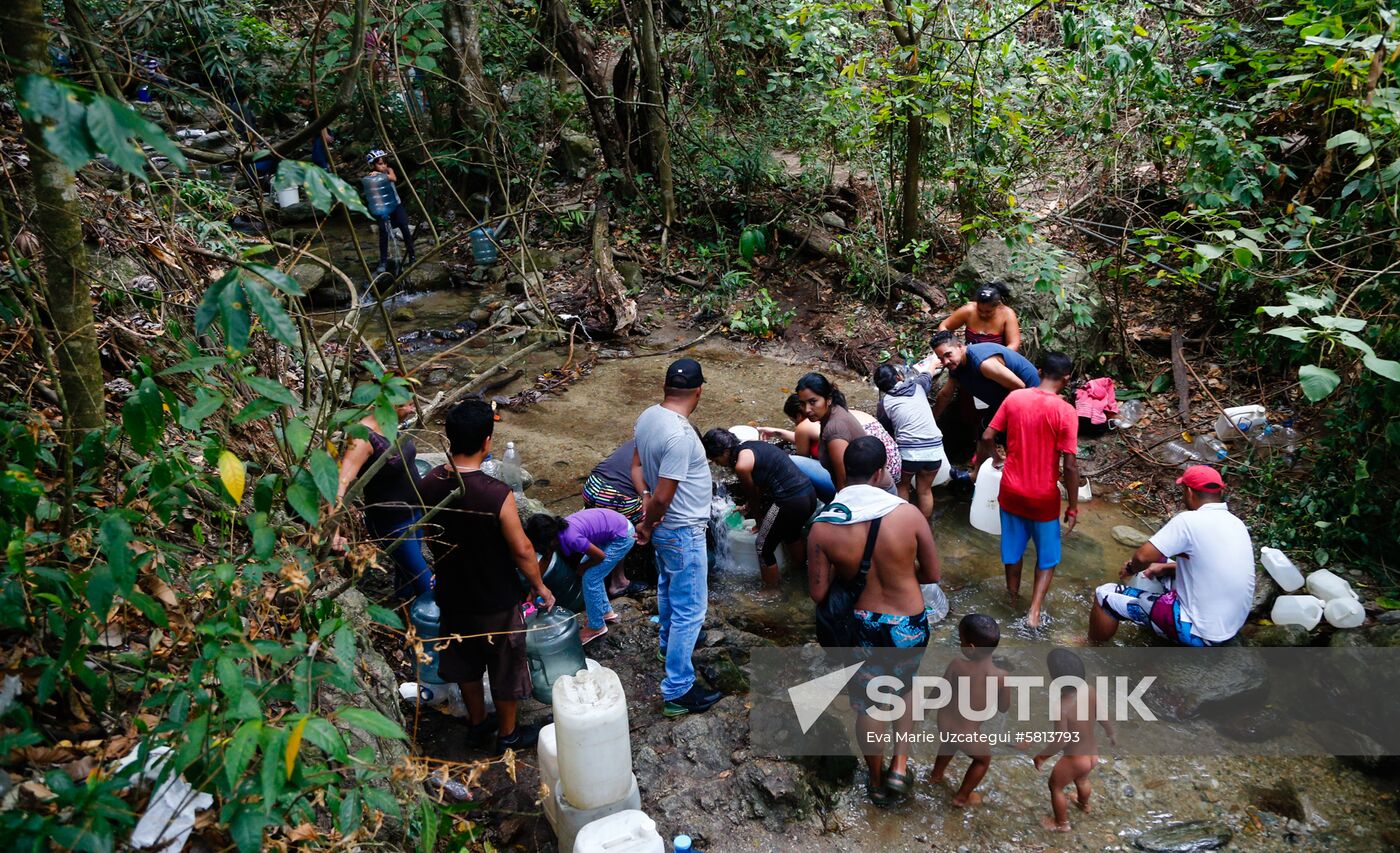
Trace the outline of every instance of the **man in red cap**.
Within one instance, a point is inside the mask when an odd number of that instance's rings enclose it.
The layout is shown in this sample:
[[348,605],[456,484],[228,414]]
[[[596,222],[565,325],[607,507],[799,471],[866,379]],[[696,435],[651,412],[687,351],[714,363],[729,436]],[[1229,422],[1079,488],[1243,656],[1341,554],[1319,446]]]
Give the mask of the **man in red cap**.
[[1089,627],[1089,641],[1100,644],[1112,638],[1121,620],[1128,620],[1148,627],[1167,640],[1186,646],[1215,646],[1231,640],[1247,620],[1253,599],[1255,579],[1253,548],[1249,533],[1242,521],[1230,513],[1224,499],[1224,483],[1218,471],[1204,464],[1189,467],[1176,482],[1183,487],[1183,501],[1187,510],[1175,516],[1132,555],[1120,571],[1120,581],[1134,575],[1162,583],[1168,591],[1156,592],[1118,583],[1103,584],[1096,589]]

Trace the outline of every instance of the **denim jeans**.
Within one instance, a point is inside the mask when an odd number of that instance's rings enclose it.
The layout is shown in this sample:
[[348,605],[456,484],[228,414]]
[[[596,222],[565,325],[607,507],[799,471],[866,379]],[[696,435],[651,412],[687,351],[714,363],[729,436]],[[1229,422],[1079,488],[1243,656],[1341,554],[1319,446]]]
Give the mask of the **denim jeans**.
[[629,523],[627,535],[613,540],[604,550],[604,560],[586,571],[583,578],[583,592],[590,630],[599,630],[605,627],[604,617],[613,611],[608,599],[605,583],[607,577],[611,572],[629,552],[635,544],[635,527]]
[[[431,589],[432,574],[423,554],[422,527],[415,527],[399,544],[386,552],[395,565],[394,580],[396,598],[411,599]],[[422,517],[422,512],[414,512],[410,518],[397,524],[387,525],[382,529],[367,516],[367,528],[382,547],[386,548],[403,534],[404,530],[418,523]]]
[[821,464],[818,460],[793,454],[790,457],[795,466],[812,482],[818,497],[823,502],[829,502],[835,494],[834,484],[831,475]]
[[661,685],[661,693],[664,700],[676,699],[690,690],[696,680],[692,657],[705,617],[707,605],[707,558],[706,531],[703,526],[679,528],[657,528],[652,535],[658,573],[658,604],[661,646],[666,650],[665,677]]

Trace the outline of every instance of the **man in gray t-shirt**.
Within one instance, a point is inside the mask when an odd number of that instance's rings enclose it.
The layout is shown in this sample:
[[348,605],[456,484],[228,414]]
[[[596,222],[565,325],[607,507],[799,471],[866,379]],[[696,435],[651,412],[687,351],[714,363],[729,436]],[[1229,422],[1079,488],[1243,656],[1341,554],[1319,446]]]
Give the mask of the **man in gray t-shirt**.
[[696,684],[692,655],[706,614],[708,565],[706,534],[712,490],[710,469],[700,440],[688,418],[698,405],[704,380],[699,362],[687,358],[674,361],[667,369],[663,402],[644,411],[635,426],[636,449],[633,466],[640,469],[646,488],[643,497],[643,519],[636,529],[638,544],[653,543],[658,573],[658,605],[661,651],[666,675],[661,685],[664,716],[673,717],[706,711],[723,696]]

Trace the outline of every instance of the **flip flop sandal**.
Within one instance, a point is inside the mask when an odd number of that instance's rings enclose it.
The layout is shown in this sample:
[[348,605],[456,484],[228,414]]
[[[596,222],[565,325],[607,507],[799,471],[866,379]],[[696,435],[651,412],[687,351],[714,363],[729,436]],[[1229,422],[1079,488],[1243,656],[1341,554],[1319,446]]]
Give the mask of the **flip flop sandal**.
[[878,787],[867,785],[867,794],[872,804],[878,807],[888,807],[894,803],[894,799],[888,791],[883,787]]
[[884,787],[887,792],[893,796],[900,797],[907,795],[910,789],[910,772],[896,773],[891,771],[887,771],[885,776]]
[[597,633],[591,636],[581,640],[581,645],[585,646],[594,641],[606,635],[608,632],[606,627]]
[[603,617],[606,624],[615,624],[619,623],[621,619],[620,615],[615,612],[610,612]]
[[639,594],[651,589],[651,585],[638,581],[634,581],[624,588],[616,594],[609,593],[608,598],[613,599],[626,596],[630,596]]

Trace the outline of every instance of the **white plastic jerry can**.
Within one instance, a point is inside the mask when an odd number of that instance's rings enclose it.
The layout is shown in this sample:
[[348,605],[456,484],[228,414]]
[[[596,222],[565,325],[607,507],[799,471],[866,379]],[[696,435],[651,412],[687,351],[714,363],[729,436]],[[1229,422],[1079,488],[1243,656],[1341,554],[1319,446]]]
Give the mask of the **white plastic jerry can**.
[[1271,620],[1278,625],[1297,625],[1309,630],[1314,629],[1324,616],[1324,603],[1317,597],[1310,595],[1284,595],[1276,598],[1271,613]]
[[578,832],[572,849],[574,853],[665,853],[665,846],[653,820],[640,810],[624,810],[596,820],[586,825]]
[[1350,598],[1340,597],[1327,602],[1324,609],[1324,617],[1329,624],[1337,628],[1346,629],[1359,627],[1364,623],[1366,616],[1364,608],[1358,600]]
[[564,799],[574,808],[584,810],[599,808],[623,800],[635,784],[632,773],[630,735],[626,699],[619,677],[611,669],[587,669],[574,676],[562,676],[554,683],[553,696],[554,724],[558,755],[558,769]]
[[1339,598],[1347,598],[1355,600],[1358,596],[1347,581],[1326,569],[1321,569],[1307,575],[1306,584],[1308,592],[1326,602]]
[[1261,547],[1260,552],[1260,562],[1271,577],[1280,587],[1284,592],[1292,592],[1304,586],[1304,577],[1288,557],[1279,550],[1269,547]]
[[1000,512],[998,500],[1003,471],[995,466],[992,458],[987,458],[980,467],[978,473],[971,505],[969,522],[974,528],[993,535],[1000,535],[1001,528]]

